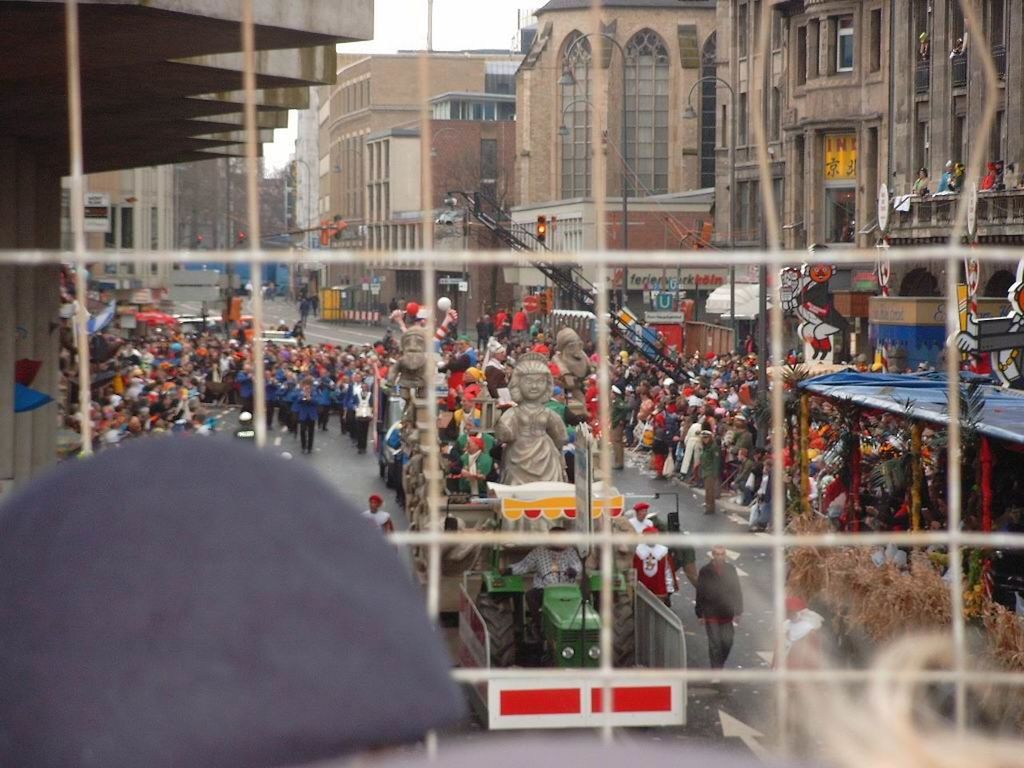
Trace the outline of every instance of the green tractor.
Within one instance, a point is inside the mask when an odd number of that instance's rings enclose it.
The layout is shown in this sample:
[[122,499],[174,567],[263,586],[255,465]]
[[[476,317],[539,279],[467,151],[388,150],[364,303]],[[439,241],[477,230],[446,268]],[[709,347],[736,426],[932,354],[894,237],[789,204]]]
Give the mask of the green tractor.
[[[528,589],[525,576],[503,575],[496,562],[500,554],[496,549],[491,569],[482,573],[467,574],[467,587],[470,579],[480,579],[480,588],[474,603],[487,628],[489,640],[489,662],[491,666],[553,666],[567,668],[596,667],[600,665],[600,573],[582,575],[576,583],[564,583],[545,587],[541,598],[539,631],[532,621],[527,604]],[[614,629],[614,667],[630,667],[634,665],[635,647],[634,611],[634,584],[619,572],[613,579]]]

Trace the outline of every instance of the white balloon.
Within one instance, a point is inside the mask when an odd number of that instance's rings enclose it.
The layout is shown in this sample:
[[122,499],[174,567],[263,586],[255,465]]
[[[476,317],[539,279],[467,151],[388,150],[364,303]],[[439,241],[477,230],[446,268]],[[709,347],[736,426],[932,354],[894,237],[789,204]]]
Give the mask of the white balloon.
[[451,309],[452,305],[451,300],[447,297],[442,297],[438,299],[437,304],[438,309],[442,312],[446,312]]

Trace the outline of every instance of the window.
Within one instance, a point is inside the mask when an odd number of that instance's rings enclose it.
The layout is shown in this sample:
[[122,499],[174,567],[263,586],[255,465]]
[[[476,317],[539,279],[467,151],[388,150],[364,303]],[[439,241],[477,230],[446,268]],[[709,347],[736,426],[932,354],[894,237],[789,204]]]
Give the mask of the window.
[[801,85],[805,84],[807,80],[808,68],[808,31],[806,26],[799,26],[796,31],[796,84]]
[[492,181],[496,179],[498,174],[498,151],[497,140],[493,139],[481,139],[480,144],[480,173],[481,181],[486,180]]
[[748,53],[748,7],[746,3],[739,3],[736,23],[737,41],[737,48],[739,57],[746,57]]
[[989,157],[998,158],[1004,157],[1003,149],[1004,147],[1004,136],[1005,114],[1005,110],[1000,110],[996,112],[995,119],[993,123],[988,153]]
[[159,215],[158,208],[154,206],[150,208],[150,250],[158,250],[160,246],[159,233]]
[[626,154],[624,159],[631,170],[629,182],[631,194],[657,194],[668,192],[669,63],[667,46],[657,33],[648,28],[635,34],[626,47]]
[[560,107],[561,113],[560,124],[567,129],[562,137],[561,172],[561,194],[562,198],[583,197],[590,195],[590,144],[591,120],[589,67],[591,60],[591,47],[588,40],[576,30],[565,39],[560,60],[563,66],[566,82],[560,83],[561,95]]
[[737,129],[736,133],[738,146],[746,146],[748,142],[747,121],[747,109],[748,93],[740,93],[738,98],[737,125]]
[[871,10],[870,17],[870,31],[869,72],[879,72],[881,67],[882,23],[882,10],[879,8]]
[[702,48],[700,75],[703,79],[700,89],[701,104],[700,109],[700,187],[706,188],[715,186],[716,159],[715,154],[717,91],[717,84],[714,79],[716,71],[715,57],[716,53],[716,35],[712,32]]
[[816,79],[819,75],[820,27],[820,20],[813,20],[808,24],[807,41],[807,79]]
[[853,243],[855,239],[855,232],[856,224],[855,220],[856,188],[852,186],[826,187],[825,192],[826,203],[825,220],[825,243]]
[[771,118],[769,139],[773,141],[778,141],[780,137],[781,121],[781,90],[774,86],[771,93],[772,102],[771,103]]
[[782,49],[786,32],[785,23],[785,19],[782,14],[773,9],[771,15],[771,46],[773,51],[777,51]]
[[116,235],[118,222],[118,216],[119,206],[112,206],[111,211],[110,228],[104,235],[104,247],[106,248],[113,249],[117,247]]
[[845,16],[837,18],[836,31],[836,72],[848,72],[853,70],[854,64],[854,21],[852,16]]
[[133,207],[122,207],[120,210],[120,247],[124,249],[130,249],[134,248]]

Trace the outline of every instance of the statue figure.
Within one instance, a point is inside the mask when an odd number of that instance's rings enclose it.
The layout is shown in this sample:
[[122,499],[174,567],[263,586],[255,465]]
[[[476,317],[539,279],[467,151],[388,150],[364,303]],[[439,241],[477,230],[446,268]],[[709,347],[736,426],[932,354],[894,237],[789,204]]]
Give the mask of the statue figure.
[[586,354],[583,341],[575,330],[569,327],[563,327],[556,335],[556,352],[552,360],[560,372],[561,383],[567,396],[567,406],[574,414],[585,416],[585,406],[586,402],[585,389],[588,378],[592,372],[592,365]]
[[426,329],[419,327],[412,327],[403,332],[399,340],[400,355],[396,363],[389,372],[387,381],[389,385],[410,389],[423,389],[426,385],[426,356],[428,339]]
[[566,425],[558,414],[546,407],[553,394],[554,379],[543,354],[529,353],[519,358],[512,375],[511,392],[515,405],[503,412],[495,427],[495,437],[506,445],[503,454],[502,483],[514,485],[543,481],[566,482],[562,450],[568,438]]

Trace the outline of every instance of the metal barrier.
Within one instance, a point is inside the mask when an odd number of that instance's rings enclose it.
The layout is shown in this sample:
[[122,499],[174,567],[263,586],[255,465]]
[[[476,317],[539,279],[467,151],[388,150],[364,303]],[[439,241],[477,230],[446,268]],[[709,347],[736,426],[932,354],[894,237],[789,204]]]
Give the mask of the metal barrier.
[[682,622],[678,615],[642,584],[637,583],[636,590],[635,625],[636,629],[636,665],[642,667],[664,669],[681,669],[686,667],[686,641]]

